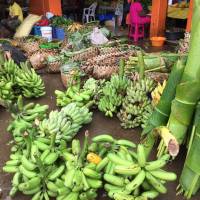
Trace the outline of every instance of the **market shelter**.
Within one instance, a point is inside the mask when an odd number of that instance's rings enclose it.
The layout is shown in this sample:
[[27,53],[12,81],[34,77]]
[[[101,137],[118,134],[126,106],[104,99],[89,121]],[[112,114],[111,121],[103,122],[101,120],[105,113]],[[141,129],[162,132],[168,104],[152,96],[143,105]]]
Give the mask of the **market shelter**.
[[152,3],[152,7],[151,24],[150,33],[151,37],[156,36],[164,36],[165,30],[166,18],[167,16],[172,18],[183,19],[188,19],[187,22],[187,26],[186,30],[190,32],[192,15],[193,0],[190,0],[189,8],[181,8],[170,6],[168,6],[168,1],[166,0],[153,0]]

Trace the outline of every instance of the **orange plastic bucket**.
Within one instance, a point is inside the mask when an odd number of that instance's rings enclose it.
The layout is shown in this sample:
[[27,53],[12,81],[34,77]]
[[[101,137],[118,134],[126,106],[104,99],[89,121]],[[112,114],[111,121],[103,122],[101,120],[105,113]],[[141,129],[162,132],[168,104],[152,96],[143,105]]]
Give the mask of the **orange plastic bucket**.
[[157,47],[162,47],[163,46],[166,39],[165,37],[152,37],[151,40],[152,46]]

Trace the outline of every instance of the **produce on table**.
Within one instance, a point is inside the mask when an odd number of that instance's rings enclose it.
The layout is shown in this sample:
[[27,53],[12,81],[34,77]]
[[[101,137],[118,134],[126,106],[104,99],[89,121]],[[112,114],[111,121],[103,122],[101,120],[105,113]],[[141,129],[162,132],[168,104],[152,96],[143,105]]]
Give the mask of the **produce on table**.
[[153,112],[153,108],[150,97],[149,96],[155,87],[153,80],[152,80],[148,78],[144,78],[142,79],[136,80],[130,84],[127,88],[126,95],[122,103],[122,107],[117,115],[121,122],[121,126],[124,128],[134,128],[140,126],[143,128],[146,126],[147,121],[152,113]]
[[170,156],[166,155],[159,159],[154,161],[147,162],[143,145],[139,144],[137,148],[137,152],[133,149],[137,146],[130,141],[122,139],[118,140],[115,139],[110,135],[105,134],[94,137],[92,140],[93,143],[89,146],[89,151],[93,152],[100,156],[102,159],[96,166],[96,170],[104,173],[103,176],[105,183],[104,188],[108,194],[109,197],[115,199],[121,198],[130,199],[136,200],[150,198],[148,199],[153,199],[157,197],[161,193],[166,194],[167,190],[164,184],[167,181],[172,181],[176,180],[176,174],[162,170],[169,160]]
[[57,90],[55,91],[57,104],[59,106],[63,106],[67,105],[72,102],[76,102],[77,105],[81,107],[88,104],[90,102],[91,102],[94,96],[97,91],[98,87],[98,81],[92,78],[91,78],[87,80],[83,86],[83,88],[80,88],[80,82],[74,85],[68,85],[70,86],[66,89],[68,90],[64,92]]
[[163,92],[165,88],[167,81],[166,83],[166,79],[163,83],[163,84],[158,83],[158,84],[155,89],[151,92],[152,102],[153,106],[155,107],[159,102]]
[[55,110],[56,111],[51,111],[48,118],[46,118],[39,123],[39,133],[41,137],[45,137],[49,138],[53,134],[55,134],[55,142],[59,144],[61,140],[70,141],[72,140],[79,130],[83,125],[84,124],[88,124],[92,119],[92,114],[87,107],[81,106],[83,107],[79,107],[76,103],[71,103],[61,109],[61,111]]
[[29,69],[28,64],[29,63],[23,63],[19,66],[15,64],[13,60],[8,60],[3,63],[0,67],[0,81],[1,85],[0,90],[0,99],[5,102],[11,102],[11,101],[16,99],[17,96],[21,94],[25,97],[29,98],[34,97],[39,97],[44,95],[45,93],[44,89],[45,89],[43,80],[42,80],[40,76],[36,74],[36,73],[33,69]]
[[130,83],[129,78],[128,80],[124,74],[124,60],[122,60],[120,61],[119,74],[113,75],[112,76],[110,80],[111,81],[106,82],[104,87],[102,89],[102,95],[99,100],[98,105],[98,109],[103,112],[104,112],[106,116],[113,117],[113,113],[116,113],[118,108],[121,106],[123,98],[124,97],[126,93],[126,89]]

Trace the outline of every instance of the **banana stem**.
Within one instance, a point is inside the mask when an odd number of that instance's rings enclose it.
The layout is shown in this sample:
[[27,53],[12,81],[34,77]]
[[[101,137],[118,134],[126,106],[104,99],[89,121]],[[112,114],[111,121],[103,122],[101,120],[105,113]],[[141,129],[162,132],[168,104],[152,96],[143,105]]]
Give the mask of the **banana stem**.
[[89,108],[95,104],[95,100],[91,100],[93,101],[89,101],[85,106],[87,108]]
[[159,135],[162,139],[161,143],[162,142],[161,147],[159,147],[159,152],[160,152],[159,154],[166,151],[166,147],[168,151],[171,156],[174,157],[178,155],[179,151],[179,145],[176,139],[169,130],[168,128],[163,126],[164,127],[161,127],[154,129],[154,133]]
[[79,157],[79,161],[78,162],[81,167],[83,164],[84,159],[87,153],[88,145],[88,140],[89,134],[88,129],[85,133],[84,142],[82,151]]
[[144,146],[146,158],[148,158],[156,141],[156,136],[152,130],[151,133],[148,134],[146,138],[145,137],[143,141],[142,142],[142,143]]
[[31,139],[29,133],[25,131],[23,135],[24,135],[25,140],[27,148],[27,155],[26,155],[28,159],[30,157],[31,149],[31,143],[32,145]]
[[141,51],[139,51],[138,54],[138,60],[139,74],[140,79],[143,79],[144,78],[145,66],[144,59],[143,55]]
[[57,133],[56,132],[52,134],[51,133],[51,138],[50,149],[54,149],[56,137]]

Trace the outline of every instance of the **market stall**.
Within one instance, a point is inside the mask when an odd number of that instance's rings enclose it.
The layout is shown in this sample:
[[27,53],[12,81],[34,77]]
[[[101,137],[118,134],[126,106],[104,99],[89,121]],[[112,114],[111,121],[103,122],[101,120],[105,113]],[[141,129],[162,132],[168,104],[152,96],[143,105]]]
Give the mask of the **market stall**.
[[[1,189],[0,198],[7,199],[24,200],[28,199],[37,200],[77,200],[112,199],[116,200],[183,199],[198,200],[200,188],[199,151],[199,111],[200,89],[199,77],[200,67],[199,59],[200,45],[199,39],[200,29],[200,6],[198,0],[194,0],[191,38],[187,32],[184,40],[180,40],[176,49],[165,51],[163,47],[156,48],[143,48],[129,42],[127,37],[113,37],[112,32],[97,21],[82,24],[70,18],[46,13],[54,5],[48,1],[48,10],[45,1],[41,2],[41,12],[45,12],[44,16],[29,15],[20,26],[13,39],[1,38],[0,43],[0,121],[1,133],[0,148],[1,156],[0,185]],[[165,14],[158,12],[159,21],[154,27],[156,32],[165,18]],[[155,4],[152,8],[153,23],[155,19]],[[160,1],[157,8],[163,6]]]

